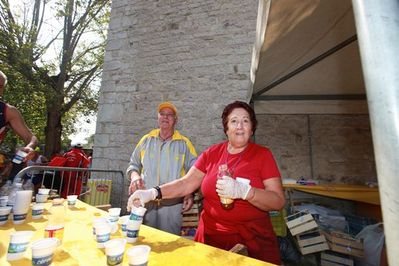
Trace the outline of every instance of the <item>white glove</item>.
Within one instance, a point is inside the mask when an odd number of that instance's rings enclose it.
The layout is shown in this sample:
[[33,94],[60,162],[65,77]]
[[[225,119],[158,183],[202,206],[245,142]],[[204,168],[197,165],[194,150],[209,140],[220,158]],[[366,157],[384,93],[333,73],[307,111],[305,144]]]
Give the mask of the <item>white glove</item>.
[[244,200],[245,200],[251,188],[250,184],[245,184],[238,181],[232,178],[227,176],[223,176],[222,178],[217,180],[216,187],[216,191],[220,197],[224,197],[234,199],[240,198]]
[[127,206],[127,210],[130,212],[132,208],[132,206],[134,206],[138,207],[139,205],[144,206],[146,203],[155,199],[157,195],[157,190],[154,188],[150,188],[152,189],[144,190],[137,190],[129,197]]

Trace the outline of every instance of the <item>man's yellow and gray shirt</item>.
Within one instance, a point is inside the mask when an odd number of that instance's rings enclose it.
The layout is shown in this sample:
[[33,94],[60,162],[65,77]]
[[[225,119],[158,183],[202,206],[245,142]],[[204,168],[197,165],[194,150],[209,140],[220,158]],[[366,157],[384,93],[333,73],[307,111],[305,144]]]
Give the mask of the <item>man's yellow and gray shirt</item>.
[[131,156],[129,165],[127,171],[127,176],[130,177],[131,171],[135,171],[141,175],[145,183],[146,188],[151,188],[155,186],[164,184],[179,178],[185,175],[194,163],[197,157],[196,151],[190,140],[186,137],[180,134],[176,129],[170,141],[164,141],[159,137],[160,129],[154,129],[144,136],[142,138],[137,145]]

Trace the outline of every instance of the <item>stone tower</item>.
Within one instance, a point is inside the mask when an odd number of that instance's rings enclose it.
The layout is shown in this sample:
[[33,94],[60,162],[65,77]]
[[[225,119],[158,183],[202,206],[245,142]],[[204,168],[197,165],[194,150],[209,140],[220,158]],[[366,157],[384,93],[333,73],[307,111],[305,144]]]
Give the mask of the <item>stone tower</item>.
[[[172,101],[179,109],[179,122],[177,128],[192,141],[199,154],[207,147],[224,139],[224,135],[220,118],[223,107],[234,100],[248,100],[251,58],[255,37],[257,10],[258,6],[257,1],[227,0],[214,1],[204,0],[171,0],[165,1],[129,0],[113,0],[101,89],[94,147],[93,168],[125,171],[131,152],[141,137],[157,125],[156,106],[163,101]],[[126,195],[128,182],[123,187],[117,188]]]

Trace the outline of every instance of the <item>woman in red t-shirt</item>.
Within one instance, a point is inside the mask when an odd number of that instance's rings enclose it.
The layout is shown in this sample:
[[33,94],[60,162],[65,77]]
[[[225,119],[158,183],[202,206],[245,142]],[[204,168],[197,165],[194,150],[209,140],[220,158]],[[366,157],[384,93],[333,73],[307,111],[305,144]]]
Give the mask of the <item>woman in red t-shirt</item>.
[[[200,186],[204,197],[203,208],[195,240],[210,245],[227,250],[239,243],[246,245],[250,256],[258,259],[277,264],[281,263],[277,239],[275,235],[269,218],[268,211],[281,209],[286,204],[281,182],[280,174],[271,152],[266,148],[251,142],[250,139],[256,130],[257,122],[253,109],[245,102],[236,101],[226,106],[222,115],[223,127],[228,140],[219,144],[213,145],[201,154],[195,164],[183,178],[148,190],[138,190],[129,197],[128,210],[133,205],[144,204],[149,201],[157,199],[181,197],[193,192]],[[220,196],[235,199],[233,209],[225,210],[220,203]],[[228,166],[230,176],[217,177],[219,166],[224,164]]]

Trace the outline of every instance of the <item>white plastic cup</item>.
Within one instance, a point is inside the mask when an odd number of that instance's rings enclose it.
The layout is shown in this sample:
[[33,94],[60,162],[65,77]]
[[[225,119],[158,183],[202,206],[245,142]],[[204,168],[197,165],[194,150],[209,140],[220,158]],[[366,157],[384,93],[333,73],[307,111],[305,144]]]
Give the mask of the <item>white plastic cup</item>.
[[60,225],[47,225],[44,230],[44,237],[47,238],[57,238],[60,242],[60,244],[63,239],[64,231],[64,225],[62,224],[58,224]]
[[11,211],[12,207],[0,207],[0,225],[4,225],[8,221],[9,215]]
[[24,159],[28,154],[25,152],[21,150],[18,150],[12,161],[12,162],[17,164],[21,164]]
[[8,247],[7,260],[10,261],[18,260],[22,258],[32,237],[34,232],[32,231],[18,231],[10,234],[10,242]]
[[117,222],[119,220],[119,216],[121,211],[121,208],[110,208],[108,211],[109,215],[111,219],[111,222]]
[[148,262],[149,254],[151,250],[151,247],[147,245],[138,245],[132,247],[127,250],[128,259],[129,263],[130,266],[147,266]]
[[116,219],[110,216],[106,218],[107,222],[111,228],[111,234],[113,234],[117,232],[118,230],[118,222],[114,221]]
[[56,248],[60,245],[60,243],[59,239],[55,238],[45,238],[34,241],[31,245],[32,253],[32,265],[34,266],[38,266],[51,265]]
[[250,180],[246,178],[237,177],[236,180],[237,182],[248,185],[250,184]]
[[93,234],[94,239],[96,239],[96,233],[95,228],[97,224],[108,224],[108,222],[106,218],[104,217],[98,217],[94,218],[92,223],[93,227],[92,226]]
[[32,219],[41,219],[43,215],[44,209],[44,204],[38,203],[36,203],[32,205]]
[[38,193],[38,194],[43,195],[49,195],[50,189],[44,188],[39,188]]
[[24,210],[13,210],[13,224],[18,224],[16,225],[24,223],[26,221],[27,213],[27,209],[26,211]]
[[136,221],[128,220],[126,227],[126,232],[127,242],[130,243],[134,243],[136,242],[139,235],[139,231],[141,224],[141,222]]
[[1,196],[0,199],[0,207],[6,207],[7,205],[8,200],[8,196]]
[[126,230],[127,232],[126,226],[127,228],[127,223],[130,217],[130,215],[127,215],[120,217],[119,224],[120,222],[121,226],[122,235],[124,236],[128,235],[127,234]]
[[111,266],[120,265],[122,264],[126,242],[127,242],[126,239],[121,238],[117,238],[108,241],[104,243],[105,251],[107,258],[107,265]]
[[111,231],[111,227],[109,224],[99,223],[101,224],[96,224],[95,227],[96,236],[97,246],[99,248],[104,248],[104,244],[109,240],[110,240]]
[[71,207],[75,205],[77,200],[77,197],[79,196],[75,195],[68,195],[67,198],[68,206]]
[[137,240],[139,234],[139,230],[143,220],[144,215],[147,209],[143,207],[133,207],[128,221],[127,222],[126,230],[127,242],[130,243],[135,243]]
[[142,220],[143,217],[147,210],[146,208],[140,206],[138,207],[133,206],[131,211],[131,215],[130,219],[132,219],[132,214],[133,214],[140,217],[139,219]]
[[48,194],[36,194],[36,203],[46,203],[48,199]]

